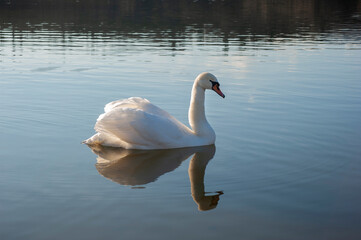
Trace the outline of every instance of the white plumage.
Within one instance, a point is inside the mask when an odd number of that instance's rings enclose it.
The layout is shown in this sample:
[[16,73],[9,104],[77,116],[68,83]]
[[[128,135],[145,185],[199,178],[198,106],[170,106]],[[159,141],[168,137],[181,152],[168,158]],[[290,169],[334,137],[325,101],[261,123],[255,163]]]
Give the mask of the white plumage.
[[190,106],[189,111],[189,121],[192,129],[187,127],[165,111],[154,105],[146,99],[135,97],[111,102],[106,105],[104,109],[105,112],[99,116],[95,125],[96,134],[83,142],[89,145],[99,144],[106,146],[121,147],[127,149],[162,149],[198,146],[214,144],[215,140],[215,133],[205,118],[204,107],[204,95],[205,89],[213,89],[220,95],[224,97],[223,93],[219,90],[219,84],[215,76],[209,73],[202,73],[196,79],[193,86]]

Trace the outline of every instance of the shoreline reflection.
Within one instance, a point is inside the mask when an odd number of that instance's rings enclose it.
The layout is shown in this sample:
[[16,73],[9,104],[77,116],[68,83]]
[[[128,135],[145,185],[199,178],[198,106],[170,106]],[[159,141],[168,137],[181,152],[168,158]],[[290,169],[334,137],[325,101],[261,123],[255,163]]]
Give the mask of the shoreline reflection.
[[[21,48],[29,45],[45,43],[38,41],[39,36],[56,46],[63,46],[64,50],[70,47],[78,48],[90,42],[97,44],[113,46],[119,44],[125,47],[130,43],[137,42],[145,46],[165,48],[172,51],[184,51],[185,47],[193,45],[195,41],[224,46],[224,52],[229,52],[229,46],[237,46],[242,49],[257,42],[288,42],[296,39],[310,41],[324,41],[328,39],[327,34],[332,33],[343,33],[346,29],[347,34],[341,34],[343,39],[357,43],[360,32],[361,19],[360,15],[361,7],[361,0],[342,1],[338,0],[310,0],[306,1],[286,0],[281,3],[265,0],[254,1],[250,0],[212,1],[195,1],[191,2],[184,0],[172,2],[151,0],[146,1],[126,0],[103,1],[97,0],[79,1],[68,1],[65,5],[63,0],[18,0],[16,1],[0,1],[0,14],[2,18],[0,25],[0,40],[4,43],[8,43]],[[99,47],[90,45],[86,47],[96,51]]]
[[181,163],[193,155],[192,159],[190,160],[188,172],[190,181],[192,198],[198,206],[198,210],[203,211],[210,210],[216,208],[219,200],[219,196],[223,194],[223,191],[211,192],[205,192],[204,179],[206,166],[213,157],[215,153],[215,145],[175,149],[155,150],[130,150],[119,148],[99,146],[89,146],[93,152],[97,155],[97,162],[95,166],[99,174],[108,179],[119,184],[129,186],[133,186],[133,188],[144,188],[143,185],[156,181],[159,177],[168,172],[173,171],[181,165]]

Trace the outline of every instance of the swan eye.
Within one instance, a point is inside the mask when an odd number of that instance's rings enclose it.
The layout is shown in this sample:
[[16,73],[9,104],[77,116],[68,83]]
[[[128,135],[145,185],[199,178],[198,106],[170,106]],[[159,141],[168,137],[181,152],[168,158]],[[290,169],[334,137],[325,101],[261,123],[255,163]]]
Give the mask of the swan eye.
[[209,80],[212,84],[212,89],[216,84],[217,88],[219,88],[220,84],[219,83],[215,81]]

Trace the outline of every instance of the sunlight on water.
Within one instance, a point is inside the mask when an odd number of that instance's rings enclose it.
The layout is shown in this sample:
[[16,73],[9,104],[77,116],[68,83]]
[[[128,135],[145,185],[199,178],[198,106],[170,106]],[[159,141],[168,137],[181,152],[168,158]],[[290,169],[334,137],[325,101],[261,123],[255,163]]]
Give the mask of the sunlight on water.
[[[361,42],[360,1],[343,2],[339,1],[285,1],[281,4],[270,1],[180,1],[176,3],[152,1],[143,2],[131,1],[73,1],[61,4],[57,1],[0,1],[0,73],[0,133],[1,150],[0,173],[0,239],[94,239],[119,237],[126,239],[206,239],[359,239],[361,166],[360,161],[361,127]],[[90,148],[79,143],[94,134],[93,127],[105,104],[114,100],[135,96],[144,97],[187,125],[190,93],[195,76],[204,71],[212,72],[219,80],[226,98],[222,99],[212,91],[206,92],[206,116],[216,133],[216,146],[167,150],[133,151],[110,148]]]

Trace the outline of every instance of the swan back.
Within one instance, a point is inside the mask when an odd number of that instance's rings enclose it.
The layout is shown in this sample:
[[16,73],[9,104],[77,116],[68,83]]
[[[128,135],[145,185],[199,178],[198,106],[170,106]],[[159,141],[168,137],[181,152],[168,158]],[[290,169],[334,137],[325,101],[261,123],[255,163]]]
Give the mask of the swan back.
[[173,118],[169,113],[165,111],[153,104],[148,100],[144,98],[136,97],[131,97],[131,98],[114,101],[109,103],[105,105],[104,110],[105,113],[109,112],[117,108],[125,108],[136,109],[141,110],[150,114],[158,115],[161,116],[169,118]]

